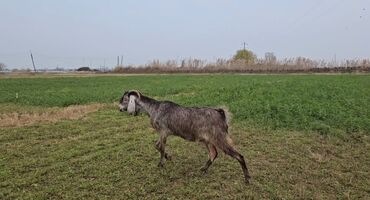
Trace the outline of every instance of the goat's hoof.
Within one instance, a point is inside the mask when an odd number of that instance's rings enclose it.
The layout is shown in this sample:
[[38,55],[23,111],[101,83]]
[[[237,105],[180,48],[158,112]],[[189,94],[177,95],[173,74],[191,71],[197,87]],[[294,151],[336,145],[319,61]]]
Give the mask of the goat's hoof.
[[208,170],[208,168],[202,167],[200,170],[203,175],[207,174]]
[[166,160],[172,161],[170,160],[172,160],[172,156],[168,154],[165,154],[165,156]]
[[248,184],[246,185],[250,184],[250,181],[251,177],[249,177],[245,179],[245,184]]
[[158,165],[158,167],[163,168],[164,166],[165,165],[161,162],[159,162]]

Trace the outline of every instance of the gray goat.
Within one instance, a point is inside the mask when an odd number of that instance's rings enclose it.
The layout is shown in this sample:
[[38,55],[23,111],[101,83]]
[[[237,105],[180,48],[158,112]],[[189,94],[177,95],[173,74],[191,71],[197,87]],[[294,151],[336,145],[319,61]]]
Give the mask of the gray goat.
[[170,157],[165,151],[166,138],[170,135],[175,135],[190,141],[198,141],[205,144],[209,153],[209,159],[201,170],[205,173],[218,155],[217,148],[222,150],[228,155],[236,159],[241,165],[246,183],[249,183],[250,177],[246,163],[243,156],[235,150],[232,145],[232,141],[228,135],[228,126],[227,117],[223,109],[188,107],[184,107],[169,101],[158,101],[143,95],[139,92],[135,90],[131,90],[124,93],[120,101],[120,111],[122,112],[126,111],[130,114],[136,115],[140,112],[146,112],[149,116],[152,127],[158,132],[160,136],[155,146],[160,153],[160,161],[158,166],[163,167],[165,159],[170,159]]

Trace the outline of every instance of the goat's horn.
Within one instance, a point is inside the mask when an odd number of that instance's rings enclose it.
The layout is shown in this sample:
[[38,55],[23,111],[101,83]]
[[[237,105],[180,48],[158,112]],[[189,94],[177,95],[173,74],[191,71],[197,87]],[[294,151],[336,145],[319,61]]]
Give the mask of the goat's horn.
[[139,99],[141,97],[141,93],[137,90],[131,90],[130,89],[129,94],[131,93],[135,93],[138,97]]

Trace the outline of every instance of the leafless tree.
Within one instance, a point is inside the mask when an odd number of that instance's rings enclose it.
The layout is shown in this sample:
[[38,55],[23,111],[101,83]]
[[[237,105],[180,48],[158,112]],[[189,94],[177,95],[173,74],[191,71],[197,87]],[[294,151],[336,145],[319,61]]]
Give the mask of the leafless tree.
[[276,63],[277,59],[273,52],[266,52],[265,55],[265,59],[266,63],[272,64]]
[[7,66],[3,63],[0,63],[0,71],[5,71],[6,67]]

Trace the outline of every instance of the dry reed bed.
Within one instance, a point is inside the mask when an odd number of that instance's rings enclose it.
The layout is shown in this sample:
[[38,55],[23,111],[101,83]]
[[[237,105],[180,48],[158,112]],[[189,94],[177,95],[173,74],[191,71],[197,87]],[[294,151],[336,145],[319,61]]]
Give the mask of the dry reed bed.
[[100,108],[104,107],[104,104],[91,104],[87,105],[74,105],[62,108],[58,107],[49,108],[42,112],[23,112],[25,113],[17,112],[5,113],[0,115],[0,127],[18,127],[36,124],[41,123],[53,123],[57,122],[61,120],[76,120],[81,118],[85,116],[90,113],[98,111]]
[[300,57],[295,58],[272,61],[273,62],[260,59],[252,63],[244,60],[234,60],[218,59],[214,62],[208,62],[204,60],[196,59],[186,59],[179,62],[175,60],[170,60],[162,62],[158,60],[155,60],[145,65],[133,66],[118,66],[113,69],[113,72],[120,73],[223,73],[227,72],[232,73],[303,73],[307,72],[322,73],[338,73],[361,72],[370,72],[370,59],[360,59],[348,60],[340,62],[327,62],[323,60],[312,60],[308,58]]

